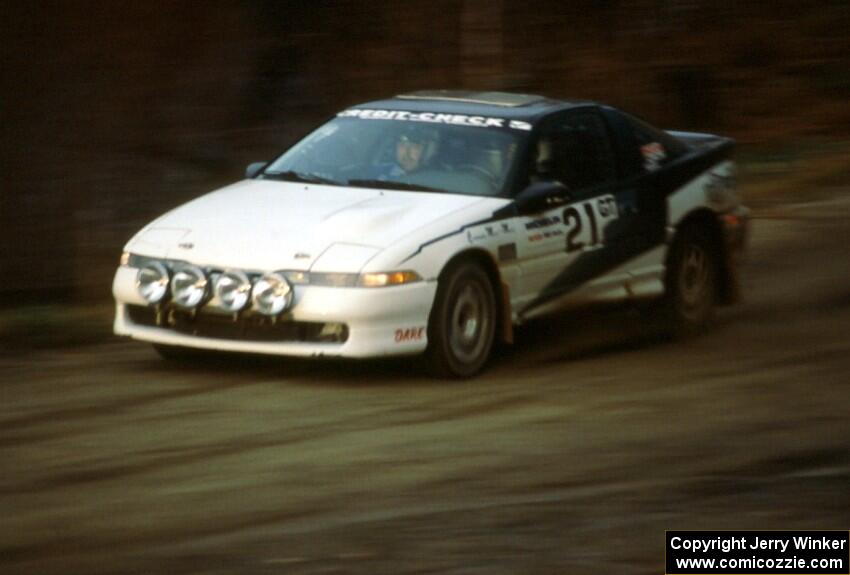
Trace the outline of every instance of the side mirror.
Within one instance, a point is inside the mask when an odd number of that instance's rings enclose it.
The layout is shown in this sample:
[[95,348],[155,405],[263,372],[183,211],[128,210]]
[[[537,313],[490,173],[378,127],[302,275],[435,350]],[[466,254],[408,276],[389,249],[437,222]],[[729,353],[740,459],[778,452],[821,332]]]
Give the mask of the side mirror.
[[245,171],[245,175],[246,179],[252,179],[258,175],[268,164],[267,162],[255,162],[248,165]]
[[569,201],[571,196],[568,188],[559,182],[551,181],[534,182],[519,193],[515,199],[514,205],[518,214],[537,213]]

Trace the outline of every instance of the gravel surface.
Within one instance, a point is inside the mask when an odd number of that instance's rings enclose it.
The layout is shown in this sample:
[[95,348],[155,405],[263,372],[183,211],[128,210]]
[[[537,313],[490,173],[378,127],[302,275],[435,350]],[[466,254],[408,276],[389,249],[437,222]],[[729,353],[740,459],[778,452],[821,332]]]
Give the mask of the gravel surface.
[[333,573],[662,573],[664,529],[848,529],[850,514],[850,201],[837,200],[770,210],[756,219],[748,259],[743,263],[746,302],[721,312],[711,332],[687,341],[666,341],[631,310],[601,310],[538,322],[518,331],[516,345],[501,351],[486,374],[469,382],[429,380],[412,361],[321,362],[238,357],[180,366],[161,361],[147,345],[125,342],[38,352],[0,359],[0,573],[283,573],[306,574]]

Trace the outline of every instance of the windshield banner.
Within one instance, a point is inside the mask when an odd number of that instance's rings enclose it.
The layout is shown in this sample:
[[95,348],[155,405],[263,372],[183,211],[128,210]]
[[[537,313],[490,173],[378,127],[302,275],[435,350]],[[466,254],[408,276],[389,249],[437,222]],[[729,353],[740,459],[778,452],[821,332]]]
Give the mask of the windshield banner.
[[525,131],[530,131],[532,127],[530,123],[521,121],[490,117],[440,113],[366,109],[350,109],[338,113],[338,117],[355,117],[363,119],[382,120],[395,120],[446,124],[477,127],[508,128]]

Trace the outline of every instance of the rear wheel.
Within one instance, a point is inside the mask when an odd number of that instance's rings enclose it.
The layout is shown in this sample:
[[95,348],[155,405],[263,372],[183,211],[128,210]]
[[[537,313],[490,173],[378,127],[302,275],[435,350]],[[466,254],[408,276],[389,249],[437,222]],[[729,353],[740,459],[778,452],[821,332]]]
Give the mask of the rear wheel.
[[450,268],[440,279],[436,297],[429,321],[428,332],[429,343],[426,352],[430,372],[442,377],[469,377],[479,372],[487,362],[493,345],[496,323],[496,313],[494,292],[489,276],[481,266],[472,262],[464,262]]
[[683,230],[671,248],[666,280],[666,293],[663,303],[663,309],[668,326],[675,335],[685,335],[702,331],[712,319],[718,292],[718,256],[715,244],[706,229],[702,227],[693,226]]

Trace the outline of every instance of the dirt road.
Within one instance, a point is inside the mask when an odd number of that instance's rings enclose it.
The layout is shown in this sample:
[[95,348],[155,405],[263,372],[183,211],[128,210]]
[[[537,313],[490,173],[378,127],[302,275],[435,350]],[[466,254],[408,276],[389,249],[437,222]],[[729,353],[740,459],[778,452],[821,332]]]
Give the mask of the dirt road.
[[722,312],[710,334],[685,342],[662,341],[631,311],[607,311],[539,323],[518,333],[518,344],[502,353],[485,375],[466,383],[429,380],[408,362],[328,363],[249,359],[180,367],[163,363],[143,344],[121,343],[0,359],[0,573],[488,573],[662,573],[664,529],[850,528],[850,202],[843,200],[765,212],[756,221],[749,259],[744,266],[746,304]]

